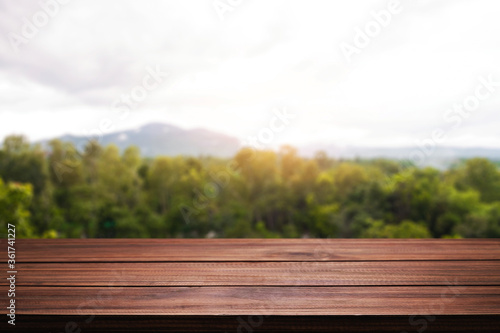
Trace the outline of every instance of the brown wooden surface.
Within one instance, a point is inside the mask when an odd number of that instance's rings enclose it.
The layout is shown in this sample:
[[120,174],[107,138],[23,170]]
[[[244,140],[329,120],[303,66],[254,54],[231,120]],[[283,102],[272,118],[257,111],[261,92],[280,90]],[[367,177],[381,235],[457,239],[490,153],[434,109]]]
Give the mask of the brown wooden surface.
[[500,288],[496,286],[478,286],[463,288],[455,286],[445,287],[277,287],[260,287],[151,287],[147,288],[135,287],[120,288],[114,287],[101,288],[83,287],[25,287],[20,289],[15,298],[22,306],[18,312],[22,314],[37,314],[86,315],[95,314],[142,315],[146,314],[169,315],[301,315],[405,315],[418,314],[422,315],[443,314],[449,315],[500,314]]
[[[176,323],[187,316],[195,318],[228,318],[239,319],[251,315],[269,317],[268,324],[285,316],[288,324],[272,326],[271,330],[291,330],[296,327],[311,328],[300,318],[322,318],[322,329],[348,329],[342,325],[353,317],[385,327],[404,327],[407,320],[416,332],[420,328],[410,321],[413,315],[430,315],[448,322],[473,322],[475,331],[490,332],[500,321],[500,240],[404,240],[286,239],[272,240],[250,239],[245,240],[195,239],[114,239],[68,240],[17,240],[16,245],[16,303],[16,313],[27,320],[45,323],[52,318],[59,323],[61,316],[90,316],[100,323],[103,331],[121,331],[116,316],[126,316],[121,328],[130,328],[128,322],[142,324],[131,331],[150,331],[144,318],[156,318],[160,321]],[[427,325],[438,331],[447,331],[443,325],[427,319]],[[107,327],[101,318],[107,318],[117,326]],[[448,324],[450,332],[466,326]],[[0,298],[6,306],[7,293],[2,291]],[[6,279],[1,279],[0,284],[7,291]],[[0,246],[7,248],[6,240],[0,240]],[[227,327],[239,327],[228,320]],[[489,318],[482,325],[479,318]],[[212,328],[200,324],[207,332]]]
[[[132,263],[23,263],[16,265],[20,273],[16,282],[18,286],[107,286],[111,283],[115,286],[394,286],[403,285],[407,286],[466,285],[500,285],[500,261],[470,261],[465,263],[457,261],[382,261],[378,262],[222,262],[212,263],[208,262]],[[6,285],[6,280],[0,283]]]
[[415,240],[391,239],[387,240],[363,239],[207,239],[83,239],[64,239],[52,240],[21,240],[17,245],[18,253],[17,262],[145,262],[152,261],[161,262],[184,261],[326,261],[360,261],[403,260],[500,260],[500,241],[488,239],[480,240],[458,240],[454,239],[440,240],[433,239]]

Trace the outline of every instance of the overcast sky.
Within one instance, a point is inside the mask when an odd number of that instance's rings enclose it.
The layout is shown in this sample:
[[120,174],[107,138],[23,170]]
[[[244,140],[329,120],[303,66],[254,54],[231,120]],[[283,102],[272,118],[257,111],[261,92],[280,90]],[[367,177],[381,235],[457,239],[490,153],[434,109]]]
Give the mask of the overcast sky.
[[[11,133],[23,133],[33,140],[58,136],[67,133],[82,134],[102,128],[106,131],[134,128],[153,121],[160,121],[187,128],[204,127],[244,139],[250,135],[256,135],[269,125],[275,108],[287,110],[295,115],[283,131],[275,134],[274,144],[291,143],[297,145],[319,142],[341,145],[390,146],[412,145],[432,137],[433,130],[440,129],[446,133],[445,145],[500,147],[500,85],[483,86],[481,78],[500,83],[500,2],[494,0],[446,1],[401,1],[399,6],[391,6],[388,1],[316,1],[224,0],[172,1],[74,0],[55,8],[53,0],[32,1],[0,0],[0,139]],[[159,85],[149,91],[144,99],[132,107],[127,117],[117,116],[115,102],[134,91],[138,94],[149,71],[156,68],[169,73]],[[460,114],[446,111],[467,100],[472,111]],[[359,30],[373,29],[364,46],[359,43]],[[391,13],[382,26],[372,14]],[[355,47],[360,46],[350,56],[344,51]],[[146,79],[150,86],[155,86],[154,81]],[[479,88],[481,99],[474,97]]]

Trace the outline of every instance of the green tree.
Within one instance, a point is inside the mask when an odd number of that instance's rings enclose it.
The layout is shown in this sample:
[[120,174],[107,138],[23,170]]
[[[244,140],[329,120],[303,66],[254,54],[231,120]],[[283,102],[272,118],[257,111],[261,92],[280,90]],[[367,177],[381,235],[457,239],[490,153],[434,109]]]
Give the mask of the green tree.
[[363,233],[363,237],[370,238],[430,238],[431,234],[425,225],[421,223],[416,223],[412,221],[406,220],[396,225],[385,225],[382,221],[374,220],[370,220],[370,227]]
[[482,201],[487,202],[500,201],[500,173],[497,166],[487,159],[481,158],[467,160],[463,174],[462,183],[476,190],[480,193]]
[[0,177],[0,225],[3,230],[7,230],[8,223],[15,226],[16,234],[16,238],[31,238],[35,236],[35,230],[30,221],[30,214],[28,208],[32,199],[33,193],[32,186],[29,184],[23,184],[11,182],[5,185]]

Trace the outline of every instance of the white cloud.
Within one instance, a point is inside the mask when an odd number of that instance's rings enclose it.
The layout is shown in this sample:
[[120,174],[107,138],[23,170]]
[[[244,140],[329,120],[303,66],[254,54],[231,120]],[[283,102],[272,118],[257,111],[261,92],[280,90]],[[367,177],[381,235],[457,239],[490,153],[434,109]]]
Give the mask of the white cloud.
[[[29,17],[40,8],[38,2],[2,2],[0,14],[0,108],[0,138],[14,132],[27,134],[32,140],[69,133],[79,134],[99,126],[100,121],[108,116],[112,102],[142,81],[145,66],[159,65],[172,74],[127,119],[113,122],[115,130],[136,127],[152,121],[162,121],[188,128],[204,127],[242,138],[254,134],[268,122],[274,107],[286,106],[301,116],[299,121],[295,122],[277,139],[278,143],[288,142],[299,145],[317,141],[330,142],[340,145],[406,145],[425,138],[433,129],[442,125],[442,114],[452,105],[473,92],[478,76],[493,73],[500,79],[500,24],[497,15],[500,5],[493,0],[463,1],[401,1],[403,11],[348,64],[342,55],[338,43],[352,40],[355,26],[362,27],[370,18],[370,12],[387,8],[387,1],[244,1],[221,22],[210,1],[89,1],[68,3],[17,55],[12,51],[5,35],[20,31],[23,17]],[[500,103],[500,92],[485,101],[472,117],[463,122],[463,126],[450,134],[449,144],[495,146],[500,140],[498,110]]]

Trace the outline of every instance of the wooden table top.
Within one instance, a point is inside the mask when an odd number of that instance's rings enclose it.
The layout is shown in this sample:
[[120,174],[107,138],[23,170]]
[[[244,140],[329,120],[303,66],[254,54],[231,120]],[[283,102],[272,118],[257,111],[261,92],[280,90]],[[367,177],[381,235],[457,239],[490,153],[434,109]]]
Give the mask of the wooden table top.
[[[409,316],[420,315],[449,316],[489,316],[499,323],[500,307],[500,239],[455,240],[281,239],[271,240],[253,239],[66,239],[62,240],[16,240],[16,298],[18,315],[75,316],[177,316],[250,316]],[[7,279],[1,279],[0,286],[7,289]],[[7,248],[5,238],[0,245]],[[6,301],[6,292],[1,295]]]

